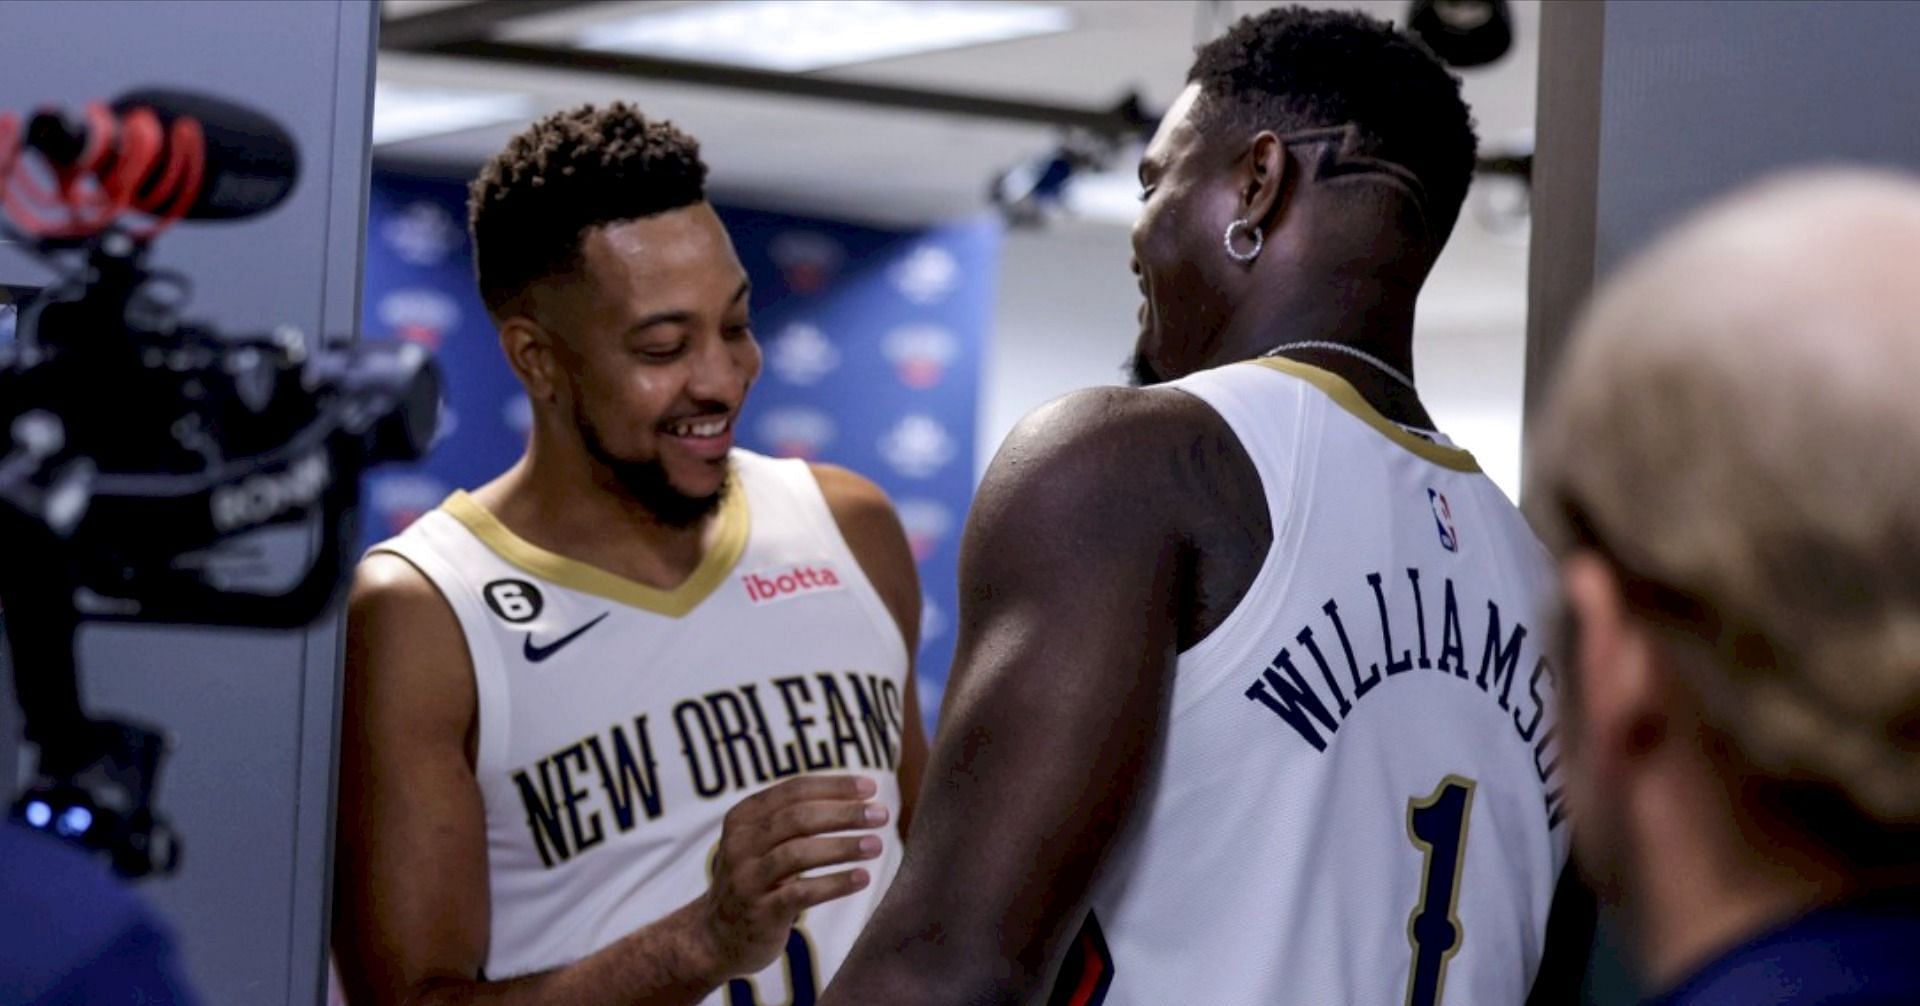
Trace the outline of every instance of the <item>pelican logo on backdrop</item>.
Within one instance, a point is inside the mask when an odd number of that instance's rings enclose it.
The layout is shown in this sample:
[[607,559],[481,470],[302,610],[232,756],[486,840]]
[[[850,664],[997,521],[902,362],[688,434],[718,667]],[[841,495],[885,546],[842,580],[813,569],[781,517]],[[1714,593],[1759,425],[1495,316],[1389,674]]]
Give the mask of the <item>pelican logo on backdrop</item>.
[[775,235],[769,243],[769,253],[789,290],[804,294],[817,292],[825,288],[834,280],[845,257],[845,250],[839,242],[824,234],[808,230],[788,230]]
[[380,300],[377,310],[378,319],[395,337],[431,349],[439,349],[445,333],[460,321],[460,309],[452,298],[435,290],[424,288],[409,288],[392,292]]
[[958,340],[947,330],[937,325],[921,324],[892,329],[882,340],[882,354],[892,363],[899,378],[907,386],[918,389],[930,388],[939,383],[959,352]]
[[532,408],[529,397],[522,391],[510,397],[502,408],[501,413],[502,422],[511,430],[524,438],[530,434],[533,420]]
[[922,479],[931,477],[951,461],[958,450],[955,440],[939,422],[929,415],[916,413],[904,417],[883,436],[878,446],[883,459],[898,472],[908,477]]
[[798,321],[785,327],[768,345],[769,364],[781,379],[790,384],[804,387],[814,385],[841,364],[841,353],[817,326]]
[[916,561],[924,561],[930,557],[950,533],[955,522],[952,510],[938,501],[924,498],[902,499],[896,507]]
[[450,494],[450,488],[445,482],[428,473],[415,471],[390,473],[374,477],[369,487],[369,497],[378,524],[390,535],[398,535],[421,516],[437,507]]
[[822,448],[832,440],[835,434],[835,425],[828,415],[816,409],[801,407],[790,407],[770,411],[757,423],[760,436],[773,447],[774,453],[782,457],[813,460],[818,457]]
[[907,299],[915,304],[929,305],[944,301],[959,284],[961,278],[959,264],[952,252],[938,245],[920,245],[890,268],[890,277],[897,290]]
[[414,201],[380,225],[381,236],[402,260],[412,265],[433,266],[441,264],[461,240],[461,233],[449,211],[437,204],[427,201]]

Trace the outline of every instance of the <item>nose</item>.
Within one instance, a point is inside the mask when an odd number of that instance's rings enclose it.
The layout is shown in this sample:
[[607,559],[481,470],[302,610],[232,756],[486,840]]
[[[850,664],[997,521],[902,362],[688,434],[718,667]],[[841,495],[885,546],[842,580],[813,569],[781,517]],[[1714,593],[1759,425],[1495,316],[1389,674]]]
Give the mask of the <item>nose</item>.
[[748,375],[725,339],[716,331],[700,339],[698,348],[690,361],[691,366],[686,388],[688,396],[697,402],[717,404],[730,409],[738,406],[743,398]]

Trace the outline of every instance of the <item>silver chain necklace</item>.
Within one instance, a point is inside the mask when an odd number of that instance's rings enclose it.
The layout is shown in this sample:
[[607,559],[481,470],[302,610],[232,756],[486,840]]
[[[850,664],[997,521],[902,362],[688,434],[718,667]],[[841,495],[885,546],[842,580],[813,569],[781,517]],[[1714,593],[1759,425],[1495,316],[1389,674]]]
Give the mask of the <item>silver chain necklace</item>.
[[1340,353],[1356,358],[1370,365],[1411,391],[1418,392],[1410,377],[1371,354],[1350,346],[1328,341],[1311,340],[1286,343],[1276,346],[1263,353],[1261,357],[1277,357],[1286,351],[1312,349]]

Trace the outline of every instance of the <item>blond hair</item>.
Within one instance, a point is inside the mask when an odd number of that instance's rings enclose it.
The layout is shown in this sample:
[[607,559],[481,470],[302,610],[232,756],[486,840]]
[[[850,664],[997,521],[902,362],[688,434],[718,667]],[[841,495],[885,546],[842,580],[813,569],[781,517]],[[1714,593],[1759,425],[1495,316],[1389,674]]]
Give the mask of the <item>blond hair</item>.
[[1831,786],[1872,819],[1891,824],[1920,823],[1920,385],[1920,180],[1889,172],[1833,169],[1776,177],[1716,203],[1640,255],[1602,289],[1579,324],[1531,443],[1530,517],[1557,555],[1599,541],[1620,568],[1696,601],[1717,627],[1673,647],[1685,685],[1698,696],[1707,725],[1725,735],[1743,759],[1764,776]]

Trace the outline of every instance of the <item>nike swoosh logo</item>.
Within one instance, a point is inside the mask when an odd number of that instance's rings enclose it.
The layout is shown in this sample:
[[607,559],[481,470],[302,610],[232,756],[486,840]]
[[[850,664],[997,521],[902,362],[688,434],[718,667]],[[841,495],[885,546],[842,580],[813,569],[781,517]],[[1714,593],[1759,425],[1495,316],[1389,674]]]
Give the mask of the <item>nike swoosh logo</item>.
[[611,612],[606,612],[563,637],[545,646],[536,646],[531,631],[526,635],[523,646],[523,656],[531,663],[539,663],[546,660],[604,620]]

